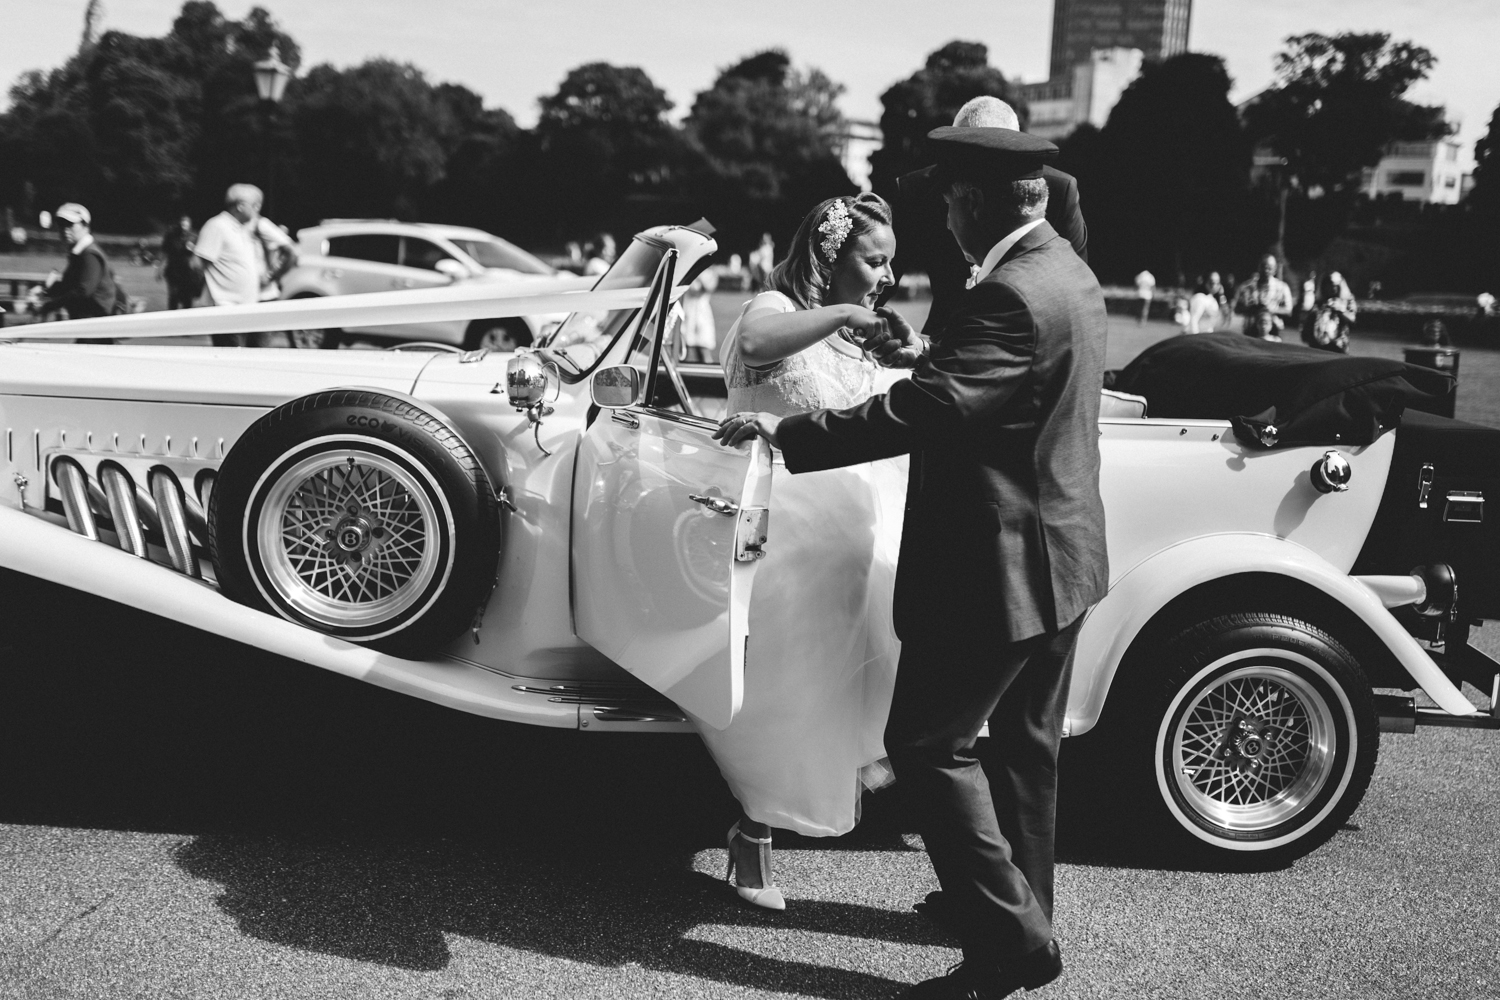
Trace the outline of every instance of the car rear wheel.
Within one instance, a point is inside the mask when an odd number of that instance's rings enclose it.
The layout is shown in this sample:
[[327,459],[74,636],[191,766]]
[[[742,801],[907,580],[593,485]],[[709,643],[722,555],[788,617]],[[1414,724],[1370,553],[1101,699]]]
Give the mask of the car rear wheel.
[[410,657],[429,652],[467,629],[493,586],[499,551],[499,524],[491,483],[471,450],[447,424],[409,401],[370,391],[334,390],[296,400],[266,414],[234,445],[218,474],[210,505],[209,534],[220,585],[229,597],[330,635]]
[[1335,638],[1308,622],[1278,613],[1227,614],[1185,629],[1167,641],[1155,657],[1155,685],[1140,675],[1141,659],[1116,684],[1137,683],[1137,694],[1122,693],[1111,730],[1119,735],[1128,788],[1165,846],[1209,853],[1228,863],[1284,864],[1311,851],[1329,839],[1351,816],[1366,790],[1378,756],[1379,731],[1370,685],[1352,655]]
[[533,338],[530,329],[524,321],[518,318],[473,321],[467,328],[463,345],[465,350],[487,349],[498,352],[509,352],[518,347],[532,346]]

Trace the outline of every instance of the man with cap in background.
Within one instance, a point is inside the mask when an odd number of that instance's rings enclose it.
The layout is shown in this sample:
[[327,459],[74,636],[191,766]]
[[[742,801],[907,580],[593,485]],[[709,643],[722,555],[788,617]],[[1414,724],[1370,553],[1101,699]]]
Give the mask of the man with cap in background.
[[59,207],[54,216],[64,224],[64,237],[71,244],[68,262],[60,279],[46,289],[38,313],[44,318],[51,314],[66,309],[66,318],[76,319],[111,315],[115,308],[118,290],[114,276],[102,252],[91,234],[91,215],[84,205],[68,202]]
[[[791,473],[845,466],[906,453],[912,457],[894,604],[895,628],[904,645],[884,741],[899,782],[910,793],[920,831],[943,890],[949,925],[963,942],[964,962],[947,976],[917,984],[908,995],[923,1000],[995,998],[1044,985],[1062,973],[1051,922],[1056,766],[1076,638],[1085,612],[1106,590],[1108,573],[1099,474],[1097,425],[1107,326],[1102,293],[1091,271],[1044,217],[1049,190],[1040,169],[1058,150],[1046,140],[1008,129],[944,127],[930,133],[948,206],[948,226],[965,257],[979,266],[977,284],[962,294],[951,318],[929,339],[898,320],[866,343],[881,362],[914,367],[912,377],[856,407],[787,416],[745,413],[724,420],[718,435],[731,444],[758,433],[780,448]],[[978,733],[988,719],[993,745],[982,767],[975,750]]]
[[[934,166],[904,174],[897,181],[893,201],[897,254],[892,263],[897,279],[908,270],[927,273],[931,289],[931,305],[923,332],[936,332],[952,313],[971,276],[971,268],[946,229],[946,212],[941,185],[936,181]],[[1087,261],[1088,232],[1081,211],[1077,181],[1072,175],[1045,164],[1042,175],[1049,189],[1046,218],[1055,230],[1067,240],[1082,259]],[[979,96],[962,105],[955,117],[953,127],[991,127],[1020,130],[1019,118],[1009,104],[993,96]]]

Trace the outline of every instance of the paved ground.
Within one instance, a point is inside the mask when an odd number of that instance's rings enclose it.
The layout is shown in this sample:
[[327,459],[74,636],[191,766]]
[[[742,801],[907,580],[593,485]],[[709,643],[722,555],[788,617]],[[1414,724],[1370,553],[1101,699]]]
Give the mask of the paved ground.
[[[862,827],[836,842],[780,838],[776,864],[791,907],[781,916],[741,908],[718,881],[732,803],[700,745],[690,737],[586,735],[507,726],[444,711],[85,598],[42,588],[34,615],[0,630],[0,998],[378,997],[382,998],[896,996],[905,984],[943,971],[958,952],[907,908],[935,883],[892,793],[868,799]],[[1061,831],[1058,914],[1069,973],[1037,997],[1287,998],[1499,997],[1500,734],[1436,730],[1388,737],[1363,806],[1327,846],[1285,869],[1253,873],[1204,871],[1124,841],[1129,817],[1076,820]],[[1465,351],[1459,416],[1499,425],[1500,352]],[[1119,365],[1172,328],[1120,320],[1111,330],[1110,366]],[[1399,354],[1399,341],[1363,337],[1355,350]],[[1490,627],[1480,644],[1500,656],[1500,629]],[[1064,773],[1072,788],[1086,788],[1087,775]]]
[[[869,800],[860,830],[836,842],[782,838],[776,863],[791,903],[782,916],[742,908],[722,885],[722,833],[733,807],[697,740],[672,736],[597,736],[506,726],[448,712],[162,622],[143,622],[100,603],[51,593],[21,642],[3,654],[0,676],[0,998],[184,997],[593,998],[645,996],[883,998],[957,960],[957,951],[907,908],[935,884],[890,792]],[[1500,995],[1500,898],[1493,886],[1500,855],[1500,735],[1427,730],[1416,736],[1388,736],[1366,803],[1328,846],[1283,870],[1244,874],[1197,870],[1118,841],[1129,821],[1064,827],[1058,883],[1059,934],[1070,963],[1066,978],[1038,997],[1471,998]]]

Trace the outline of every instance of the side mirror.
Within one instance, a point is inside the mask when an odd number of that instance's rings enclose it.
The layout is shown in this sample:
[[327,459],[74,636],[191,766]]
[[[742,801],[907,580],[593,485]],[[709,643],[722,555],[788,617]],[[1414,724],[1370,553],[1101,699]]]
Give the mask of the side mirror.
[[638,401],[641,391],[641,379],[640,372],[632,366],[623,365],[605,368],[596,373],[591,382],[591,396],[594,403],[604,409],[613,409],[626,407],[633,405]]
[[454,281],[468,277],[469,272],[460,262],[451,258],[444,258],[437,261],[433,266],[435,270],[447,276]]

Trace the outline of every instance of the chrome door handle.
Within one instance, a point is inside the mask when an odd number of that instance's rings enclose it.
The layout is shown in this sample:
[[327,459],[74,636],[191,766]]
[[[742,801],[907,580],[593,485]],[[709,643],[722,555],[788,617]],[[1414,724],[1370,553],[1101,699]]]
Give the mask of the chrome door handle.
[[715,513],[727,516],[732,516],[738,512],[738,506],[733,502],[721,497],[709,496],[697,494],[689,494],[689,499],[700,504]]
[[611,410],[611,419],[615,422],[619,423],[632,429],[638,429],[640,425],[639,417],[628,411],[620,409]]

